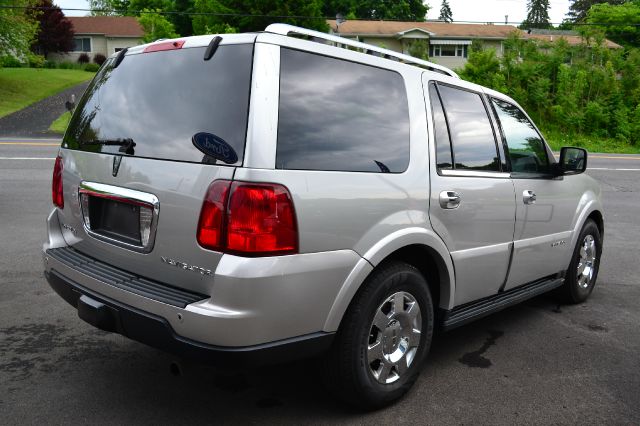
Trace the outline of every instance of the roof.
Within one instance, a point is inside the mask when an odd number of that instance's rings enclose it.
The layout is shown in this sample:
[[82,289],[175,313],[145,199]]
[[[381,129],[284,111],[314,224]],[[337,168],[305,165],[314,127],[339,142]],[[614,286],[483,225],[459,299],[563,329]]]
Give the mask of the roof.
[[[581,44],[585,41],[581,36],[577,35],[557,35],[533,34],[534,33],[526,35],[526,38],[538,41],[549,42],[553,42],[558,40],[562,38],[566,40],[568,44],[573,46]],[[605,38],[604,43],[607,48],[615,49],[622,48],[622,46]]]
[[[507,39],[512,32],[523,33],[514,26],[509,25],[465,24],[458,24],[441,22],[383,21],[347,20],[339,26],[339,35],[367,35],[396,36],[403,32],[416,29],[427,31],[433,34],[433,38],[447,37],[492,38]],[[336,20],[327,20],[328,23],[334,32],[336,32]]]
[[103,16],[89,16],[85,17],[66,17],[71,21],[75,34],[102,34],[113,37],[143,37],[144,33],[142,26],[138,22],[135,17]]

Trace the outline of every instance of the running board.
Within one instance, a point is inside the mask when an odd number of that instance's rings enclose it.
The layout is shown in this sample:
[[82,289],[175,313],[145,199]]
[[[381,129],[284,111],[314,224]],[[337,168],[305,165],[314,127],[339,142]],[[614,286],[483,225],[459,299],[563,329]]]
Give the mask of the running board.
[[538,280],[495,295],[459,306],[451,310],[445,312],[442,324],[443,330],[449,330],[490,314],[501,310],[559,287],[564,283],[564,278],[558,278],[558,274],[554,274],[553,276]]

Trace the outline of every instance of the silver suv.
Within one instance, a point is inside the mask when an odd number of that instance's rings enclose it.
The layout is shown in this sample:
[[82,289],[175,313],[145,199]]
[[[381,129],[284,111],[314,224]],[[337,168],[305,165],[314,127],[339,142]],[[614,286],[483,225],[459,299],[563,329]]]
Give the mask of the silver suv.
[[603,217],[599,186],[586,174],[586,152],[578,148],[563,148],[558,162],[528,115],[508,96],[462,80],[447,68],[370,45],[277,23],[261,33],[195,37],[151,43],[118,52],[103,65],[77,106],[55,163],[52,188],[54,208],[48,218],[48,240],[44,246],[44,270],[51,287],[91,325],[179,354],[220,363],[248,365],[322,355],[327,385],[346,401],[368,407],[383,406],[404,394],[416,379],[436,329],[450,329],[555,288],[573,303],[584,301],[594,289],[602,250]]

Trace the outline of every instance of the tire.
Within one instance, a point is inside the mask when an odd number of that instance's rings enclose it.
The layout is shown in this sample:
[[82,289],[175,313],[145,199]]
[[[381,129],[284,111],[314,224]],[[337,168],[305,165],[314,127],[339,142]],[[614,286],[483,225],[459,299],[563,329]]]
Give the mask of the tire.
[[588,219],[582,228],[572,255],[571,262],[565,276],[565,282],[561,290],[562,295],[567,303],[575,304],[584,302],[590,295],[595,287],[600,263],[600,259],[602,252],[602,240],[599,229],[593,220]]
[[[351,303],[343,319],[331,349],[325,360],[324,371],[325,384],[338,398],[347,403],[368,410],[383,407],[402,397],[412,386],[418,376],[422,362],[428,353],[433,334],[434,310],[430,293],[426,280],[416,268],[403,262],[391,261],[378,266],[365,282]],[[414,331],[419,328],[419,335]]]

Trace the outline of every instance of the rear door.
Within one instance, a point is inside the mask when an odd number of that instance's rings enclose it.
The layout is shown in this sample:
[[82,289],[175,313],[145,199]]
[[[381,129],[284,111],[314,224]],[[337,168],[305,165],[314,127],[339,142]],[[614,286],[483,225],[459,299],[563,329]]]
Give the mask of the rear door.
[[63,142],[65,208],[58,212],[67,243],[83,253],[133,273],[193,291],[209,293],[213,277],[202,271],[214,271],[222,254],[200,248],[196,240],[196,230],[205,192],[213,180],[232,179],[235,168],[243,162],[252,67],[253,44],[245,38],[242,44],[226,38],[210,60],[203,60],[206,46],[145,53],[128,54],[116,68],[113,58],[99,71],[79,103]]
[[514,238],[514,253],[506,290],[565,270],[569,262],[572,223],[578,208],[579,199],[575,187],[565,178],[554,178],[550,173],[550,165],[553,159],[542,137],[526,114],[516,104],[493,97],[490,102],[497,115],[502,135],[506,143],[508,156],[511,166],[511,176],[515,187],[516,197],[516,222]]
[[513,182],[503,170],[501,147],[497,144],[493,125],[490,119],[484,97],[481,93],[468,88],[433,82],[425,82],[425,91],[429,96],[433,134],[435,145],[432,154],[430,179],[431,183],[430,218],[433,229],[443,238],[451,254],[455,268],[456,282],[455,304],[461,304],[496,294],[504,283],[508,269],[514,228],[515,208]]

